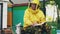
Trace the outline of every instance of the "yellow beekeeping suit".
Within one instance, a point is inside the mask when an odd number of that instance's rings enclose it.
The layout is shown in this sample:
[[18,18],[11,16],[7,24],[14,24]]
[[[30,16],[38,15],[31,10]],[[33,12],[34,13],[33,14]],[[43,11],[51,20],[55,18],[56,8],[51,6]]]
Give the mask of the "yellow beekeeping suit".
[[[24,16],[24,23],[23,27],[27,27],[33,24],[35,21],[39,24],[45,22],[45,17],[42,11],[39,9],[34,10],[30,8],[29,8],[27,9],[26,10]],[[38,5],[39,3],[39,1],[37,0],[35,0],[30,3],[34,3]]]
[[[35,11],[29,8],[29,10],[28,8],[25,12],[24,19],[24,27],[26,27],[32,25],[34,21],[35,21],[40,24],[40,23],[45,22],[45,17],[42,11],[38,9],[36,10]],[[34,12],[35,12],[35,13],[34,14]]]

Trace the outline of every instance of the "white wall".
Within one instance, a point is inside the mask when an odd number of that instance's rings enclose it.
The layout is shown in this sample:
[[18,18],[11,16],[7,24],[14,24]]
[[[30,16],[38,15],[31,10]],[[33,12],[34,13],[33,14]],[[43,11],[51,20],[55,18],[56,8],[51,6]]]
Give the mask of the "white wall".
[[1,1],[10,1],[8,0],[0,0]]
[[30,2],[27,0],[10,0],[13,1],[14,4],[18,4]]
[[3,27],[1,28],[7,28],[7,2],[3,2],[3,18],[2,25]]
[[[14,4],[28,3],[29,2],[29,0],[11,0]],[[40,0],[40,1],[43,1],[43,0]],[[30,0],[30,1],[32,1]]]

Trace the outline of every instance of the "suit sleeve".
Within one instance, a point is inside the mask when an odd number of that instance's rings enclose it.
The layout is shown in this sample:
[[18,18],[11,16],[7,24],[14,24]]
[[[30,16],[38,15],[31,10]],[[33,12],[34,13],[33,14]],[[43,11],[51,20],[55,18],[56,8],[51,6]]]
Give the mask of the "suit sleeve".
[[30,19],[29,18],[29,12],[30,11],[26,10],[24,16],[24,27],[30,26],[32,23]]
[[43,12],[41,11],[39,11],[40,21],[41,23],[46,22],[46,18]]

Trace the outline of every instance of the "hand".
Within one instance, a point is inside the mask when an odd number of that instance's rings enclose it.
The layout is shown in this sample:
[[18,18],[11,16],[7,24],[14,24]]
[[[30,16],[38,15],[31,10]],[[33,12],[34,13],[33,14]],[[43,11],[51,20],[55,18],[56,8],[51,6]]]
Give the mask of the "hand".
[[33,25],[36,25],[37,23],[38,22],[33,22]]
[[32,25],[33,26],[37,24],[37,22],[33,22]]
[[42,25],[46,22],[42,22],[42,23],[39,24]]

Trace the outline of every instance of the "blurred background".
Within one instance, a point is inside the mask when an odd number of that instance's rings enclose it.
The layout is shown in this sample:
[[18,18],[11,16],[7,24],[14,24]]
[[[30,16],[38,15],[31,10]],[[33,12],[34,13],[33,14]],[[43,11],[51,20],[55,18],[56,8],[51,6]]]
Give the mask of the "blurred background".
[[[15,33],[13,34],[16,34],[16,25],[20,23],[21,23],[21,27],[23,27],[24,21],[23,23],[23,18],[25,10],[29,7],[28,6],[29,2],[31,2],[31,0],[9,0],[8,4],[8,8],[7,11],[8,9],[7,16],[7,28],[13,29],[11,30]],[[57,25],[57,27],[56,27],[59,33],[60,31],[60,0],[54,0],[56,4],[57,6],[58,4],[58,9],[57,7],[58,12]],[[45,7],[48,3],[49,5],[49,1],[51,0],[40,0],[40,9],[44,12],[42,13],[46,14]],[[0,25],[1,25],[1,4],[0,6]],[[52,22],[52,24],[53,24],[53,23]],[[1,26],[0,26],[0,27],[1,27]]]

